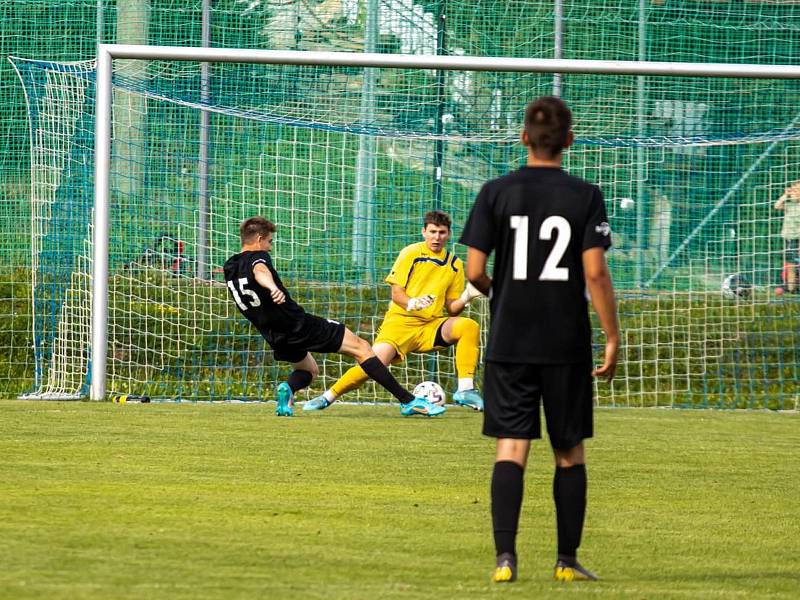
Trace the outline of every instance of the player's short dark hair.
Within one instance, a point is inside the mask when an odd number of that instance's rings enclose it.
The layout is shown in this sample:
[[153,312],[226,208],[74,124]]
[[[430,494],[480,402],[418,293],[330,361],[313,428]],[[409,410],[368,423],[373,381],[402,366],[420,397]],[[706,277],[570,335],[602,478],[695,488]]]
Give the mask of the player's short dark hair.
[[559,154],[567,144],[568,136],[572,126],[572,113],[564,101],[557,97],[551,96],[544,96],[530,102],[526,108],[524,122],[524,129],[527,134],[529,146],[535,153],[543,158],[552,158]]
[[276,225],[272,222],[260,216],[254,216],[243,221],[240,226],[240,239],[243,244],[248,243],[254,239],[257,235],[266,236],[269,234],[276,231]]
[[448,214],[439,210],[430,210],[424,216],[424,220],[423,227],[427,227],[427,225],[432,224],[439,226],[444,226],[451,230],[451,220]]

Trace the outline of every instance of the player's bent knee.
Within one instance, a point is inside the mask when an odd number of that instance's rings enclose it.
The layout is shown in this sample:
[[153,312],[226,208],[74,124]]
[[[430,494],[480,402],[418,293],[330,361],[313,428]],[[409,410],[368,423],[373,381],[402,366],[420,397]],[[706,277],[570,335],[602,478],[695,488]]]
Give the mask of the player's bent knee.
[[362,351],[360,350],[358,354],[355,355],[355,359],[356,359],[358,363],[362,363],[367,360],[376,356],[369,345],[367,344],[366,348]]
[[473,339],[479,337],[480,331],[479,324],[473,319],[465,317],[458,317],[455,322],[452,328],[452,335],[455,340],[459,340],[463,338]]
[[479,335],[480,327],[478,323],[474,320],[470,318],[462,317],[461,318],[463,321],[463,325],[464,331],[472,334]]
[[359,353],[367,357],[374,355],[373,351],[370,344],[365,340],[363,338],[357,337],[358,343],[357,349]]
[[356,359],[360,363],[375,355],[371,346],[367,341],[353,333],[352,331],[348,330],[345,339],[345,344],[343,344],[342,351]]

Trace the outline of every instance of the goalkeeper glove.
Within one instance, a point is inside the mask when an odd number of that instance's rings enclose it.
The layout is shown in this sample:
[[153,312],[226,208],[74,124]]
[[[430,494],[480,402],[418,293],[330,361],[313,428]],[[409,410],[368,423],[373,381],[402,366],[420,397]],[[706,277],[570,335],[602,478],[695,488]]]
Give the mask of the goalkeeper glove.
[[483,296],[483,293],[479,290],[472,284],[468,281],[466,287],[462,293],[459,299],[463,301],[465,305],[469,304],[473,299],[479,296]]
[[421,310],[431,306],[436,296],[430,295],[425,295],[425,296],[413,298],[410,298],[407,304],[406,310],[409,312]]

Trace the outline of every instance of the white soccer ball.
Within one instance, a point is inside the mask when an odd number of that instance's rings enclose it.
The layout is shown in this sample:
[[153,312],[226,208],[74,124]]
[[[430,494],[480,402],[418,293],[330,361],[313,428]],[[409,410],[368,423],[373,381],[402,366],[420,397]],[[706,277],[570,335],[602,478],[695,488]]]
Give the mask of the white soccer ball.
[[431,381],[424,381],[416,386],[412,392],[414,396],[423,398],[435,405],[444,405],[446,402],[446,395],[442,387],[438,383]]
[[631,198],[620,198],[619,203],[620,209],[623,211],[628,211],[632,210],[635,206],[635,200]]

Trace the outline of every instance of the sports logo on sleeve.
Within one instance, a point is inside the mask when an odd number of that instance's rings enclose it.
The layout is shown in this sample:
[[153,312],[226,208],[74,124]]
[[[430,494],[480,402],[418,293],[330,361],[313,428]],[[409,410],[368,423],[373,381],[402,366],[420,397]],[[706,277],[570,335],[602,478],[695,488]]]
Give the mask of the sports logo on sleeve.
[[595,227],[595,231],[601,234],[606,237],[610,236],[611,230],[610,226],[608,222],[603,222],[596,226]]

